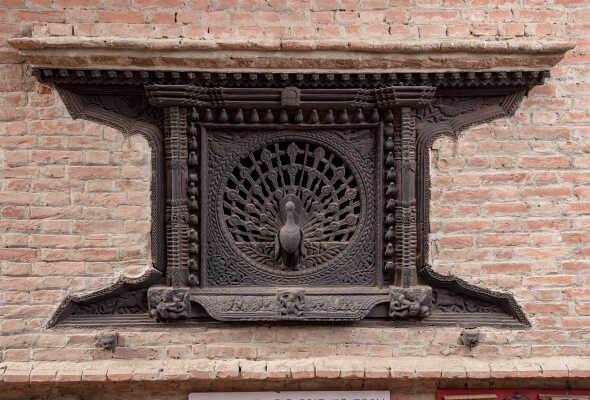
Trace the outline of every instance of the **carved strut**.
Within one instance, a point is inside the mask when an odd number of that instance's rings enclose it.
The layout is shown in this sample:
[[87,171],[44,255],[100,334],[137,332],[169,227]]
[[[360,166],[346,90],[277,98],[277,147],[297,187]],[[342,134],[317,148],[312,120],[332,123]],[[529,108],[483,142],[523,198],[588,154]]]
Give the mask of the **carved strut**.
[[296,204],[292,201],[287,201],[284,206],[286,219],[284,224],[280,229],[275,240],[275,260],[278,261],[280,260],[284,269],[297,270],[305,253],[303,235],[303,231],[296,221]]

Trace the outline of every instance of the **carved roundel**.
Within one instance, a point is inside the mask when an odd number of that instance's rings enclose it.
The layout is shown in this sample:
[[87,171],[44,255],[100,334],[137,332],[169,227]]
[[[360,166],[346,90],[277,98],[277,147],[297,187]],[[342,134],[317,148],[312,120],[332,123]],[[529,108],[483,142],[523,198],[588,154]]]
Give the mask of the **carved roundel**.
[[223,195],[223,210],[225,225],[236,245],[243,255],[257,264],[280,271],[296,271],[317,267],[332,260],[344,251],[356,231],[361,212],[361,200],[356,179],[349,167],[337,154],[325,146],[296,139],[270,143],[250,153],[239,161],[228,178]]

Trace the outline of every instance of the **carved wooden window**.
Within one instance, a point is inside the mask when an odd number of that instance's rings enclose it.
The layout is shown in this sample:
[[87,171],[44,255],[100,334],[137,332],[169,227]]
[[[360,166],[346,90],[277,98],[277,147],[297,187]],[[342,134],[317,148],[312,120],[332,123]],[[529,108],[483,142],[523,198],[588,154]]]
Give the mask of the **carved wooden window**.
[[95,71],[36,69],[37,78],[56,84],[73,118],[84,118],[107,124],[127,133],[147,136],[152,149],[153,271],[140,279],[119,281],[115,286],[88,296],[68,298],[51,322],[78,324],[101,317],[104,322],[138,321],[148,314],[159,321],[183,319],[235,321],[254,320],[351,321],[365,319],[411,320],[423,324],[484,324],[500,326],[521,326],[529,323],[512,296],[477,287],[451,276],[438,275],[428,264],[429,200],[429,149],[436,137],[453,136],[472,125],[511,115],[530,88],[543,82],[547,72],[385,73],[377,74],[161,72],[135,71]]

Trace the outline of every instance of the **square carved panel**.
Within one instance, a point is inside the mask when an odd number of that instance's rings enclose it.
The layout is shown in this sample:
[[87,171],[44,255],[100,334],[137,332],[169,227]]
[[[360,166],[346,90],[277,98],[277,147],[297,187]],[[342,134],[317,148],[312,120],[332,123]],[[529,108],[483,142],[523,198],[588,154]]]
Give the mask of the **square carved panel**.
[[[205,286],[373,286],[381,282],[380,267],[381,242],[378,238],[381,227],[379,194],[382,186],[380,168],[382,150],[378,126],[364,128],[348,128],[322,127],[302,129],[253,129],[213,127],[203,128],[201,181],[206,182],[202,204],[205,229],[201,229],[203,281]],[[196,173],[195,169],[189,171],[189,175]]]

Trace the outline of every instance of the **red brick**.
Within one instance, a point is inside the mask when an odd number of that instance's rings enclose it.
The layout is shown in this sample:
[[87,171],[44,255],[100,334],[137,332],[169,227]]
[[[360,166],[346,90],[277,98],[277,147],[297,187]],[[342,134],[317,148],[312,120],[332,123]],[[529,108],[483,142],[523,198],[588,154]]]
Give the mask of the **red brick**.
[[521,183],[530,175],[527,173],[499,173],[495,174],[487,175],[482,175],[481,178],[482,183],[486,184],[503,183]]
[[470,35],[471,31],[470,25],[466,24],[456,24],[454,25],[447,25],[447,36],[450,37],[457,37],[462,38],[467,37]]
[[137,219],[144,219],[147,217],[148,211],[146,207],[140,206],[136,206],[120,205],[114,210],[112,214],[113,218]]
[[575,307],[575,312],[579,315],[590,315],[590,303],[577,303]]
[[440,239],[440,243],[442,247],[457,248],[464,248],[473,246],[473,236],[445,236]]
[[72,260],[97,261],[110,261],[118,259],[118,249],[102,248],[95,248],[97,249],[89,248],[82,248],[76,250],[72,255]]
[[563,269],[566,271],[581,271],[590,270],[590,262],[578,261],[571,261],[569,262],[564,262],[563,265]]
[[484,229],[490,226],[489,221],[450,221],[443,224],[443,232],[454,232],[465,231],[480,230]]
[[564,317],[566,318],[562,318],[562,324],[564,328],[583,328],[585,329],[590,328],[590,317]]
[[67,351],[60,349],[33,350],[33,360],[40,361],[87,361],[91,360],[90,351],[86,349],[82,349],[68,348]]
[[572,195],[570,187],[564,186],[558,187],[551,187],[529,188],[523,189],[521,193],[522,197],[538,197],[547,198],[564,197],[568,197]]
[[548,276],[525,277],[525,285],[529,285],[534,286],[544,285],[555,286],[574,285],[576,281],[576,277],[573,275],[550,275]]
[[52,262],[50,263],[36,263],[33,268],[33,273],[37,275],[45,276],[50,275],[78,275],[84,272],[84,264],[80,262]]
[[564,18],[566,14],[564,10],[535,9],[520,9],[520,19],[524,22],[547,22],[560,21]]
[[553,4],[560,6],[571,7],[575,7],[587,5],[587,0],[553,0]]
[[486,258],[489,254],[489,250],[475,249],[464,249],[454,250],[444,249],[439,253],[442,258],[454,261],[463,261],[482,260]]
[[17,136],[0,136],[0,145],[3,149],[18,148],[28,148],[32,147],[35,143],[37,139],[35,136],[25,136],[19,135]]
[[525,203],[493,203],[484,205],[484,209],[491,215],[498,214],[510,214],[528,212],[529,206]]
[[4,351],[4,360],[6,361],[17,362],[26,362],[30,361],[30,349],[9,349]]
[[580,202],[576,202],[578,203],[570,203],[565,205],[564,211],[567,213],[576,213],[580,214],[585,213],[590,213],[590,203]]
[[384,14],[385,20],[385,22],[392,23],[407,23],[409,18],[407,11],[395,9],[391,10],[386,10]]
[[81,237],[73,235],[31,235],[31,247],[61,247],[70,248],[77,247],[80,243]]
[[[527,35],[536,35],[540,36],[545,35],[549,35],[553,34],[553,24],[549,23],[537,23],[535,24],[525,24],[525,30]],[[567,26],[571,28],[571,25]]]
[[96,1],[90,0],[55,0],[55,7],[58,8],[68,9],[83,8],[88,9],[97,8],[97,5]]
[[497,35],[498,31],[498,26],[495,24],[473,24],[471,27],[471,33],[475,36],[493,36]]
[[453,10],[426,10],[422,11],[410,11],[410,18],[413,23],[418,24],[425,24],[439,22],[446,22],[458,20],[460,16],[460,12]]
[[538,314],[566,315],[569,313],[569,309],[568,304],[564,303],[555,303],[540,302],[536,303],[530,303],[524,304],[524,308],[526,312]]
[[[545,139],[570,138],[571,136],[569,128],[559,127],[530,127],[532,128],[527,128],[522,131],[523,137],[532,137],[540,139]],[[540,117],[541,113],[536,113],[538,119]],[[549,113],[554,117],[555,117],[555,113]],[[543,122],[542,120],[538,122]]]
[[576,82],[577,83],[566,84],[562,85],[561,88],[562,92],[566,95],[585,95],[590,94],[590,83]]
[[90,166],[70,166],[69,169],[69,177],[73,179],[111,179],[116,178],[120,176],[121,170],[117,167],[108,167],[98,166],[94,167]]
[[529,234],[524,233],[520,234],[511,234],[502,233],[498,234],[489,234],[483,235],[481,239],[478,240],[479,243],[484,246],[521,246],[526,245],[529,241]]
[[135,6],[141,9],[150,8],[156,8],[160,9],[169,8],[180,8],[184,7],[184,0],[135,0]]
[[[238,4],[240,9],[243,10],[257,10],[261,9],[263,5],[263,1],[261,0],[239,0]],[[291,5],[290,9],[297,9],[297,3],[292,2],[290,5]]]
[[31,214],[31,218],[37,219],[52,218],[69,218],[80,217],[82,214],[82,207],[31,207],[30,210]]
[[527,220],[523,221],[525,229],[530,231],[535,230],[548,229],[552,230],[563,229],[567,228],[572,224],[566,219],[536,219],[532,220]]
[[12,260],[17,261],[32,260],[37,257],[37,250],[35,249],[4,248],[0,248],[0,260]]
[[56,22],[61,23],[65,22],[65,13],[62,11],[42,11],[24,10],[14,11],[14,16],[15,20],[19,21],[42,22]]
[[472,189],[465,189],[449,191],[445,191],[444,198],[445,201],[482,201],[486,200],[490,198],[491,190],[484,188],[474,188]]
[[25,4],[25,0],[2,0],[0,3],[1,6],[7,8],[26,8]]
[[428,39],[429,38],[437,38],[444,37],[446,32],[445,27],[438,24],[431,25],[422,25],[418,26],[420,38]]
[[[493,167],[496,168],[512,168],[516,167],[517,160],[513,157],[507,157],[503,156],[505,157],[495,157],[493,161]],[[480,167],[485,167],[489,166],[486,164],[482,164],[484,165],[480,165]]]
[[524,36],[525,32],[524,24],[518,23],[507,23],[503,24],[499,24],[499,31],[500,35],[505,36]]
[[140,24],[145,22],[145,17],[142,12],[128,11],[98,11],[97,14],[99,22],[114,23],[121,23]]
[[590,232],[581,232],[579,233],[562,233],[562,242],[572,244],[579,244],[590,243]]
[[124,347],[118,346],[115,350],[113,357],[119,359],[137,359],[150,360],[159,358],[158,349],[149,347],[135,348]]
[[530,258],[545,259],[552,258],[561,257],[567,254],[567,250],[562,248],[550,248],[547,247],[543,248],[537,248],[525,249],[519,250],[519,255],[523,257]]
[[520,165],[525,168],[567,168],[570,164],[567,158],[562,156],[548,156],[544,157],[522,157]]
[[119,233],[123,231],[123,225],[122,221],[101,220],[96,220],[91,222],[85,221],[75,222],[73,226],[73,231],[83,233]]
[[588,172],[564,172],[563,174],[562,172],[562,177],[565,182],[578,183],[590,183],[590,173]]
[[82,153],[75,151],[44,150],[33,150],[31,153],[31,161],[35,163],[50,163],[52,164],[65,162],[67,163],[71,162],[78,163],[82,161]]

